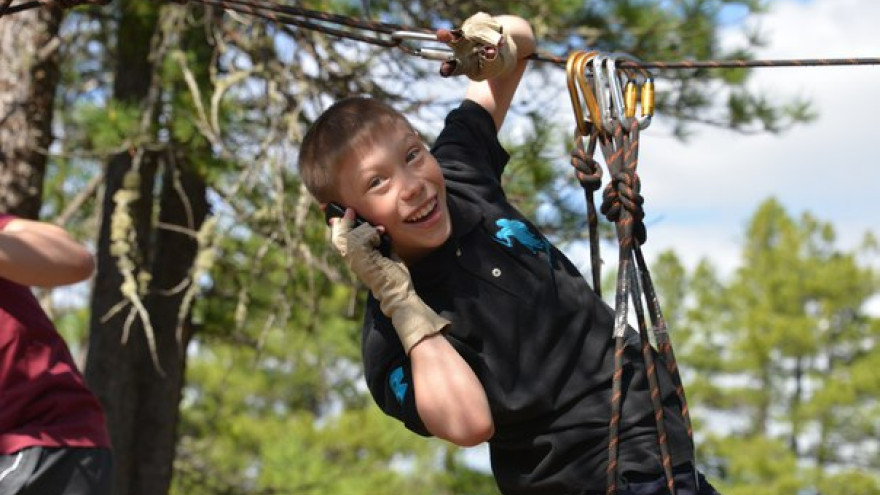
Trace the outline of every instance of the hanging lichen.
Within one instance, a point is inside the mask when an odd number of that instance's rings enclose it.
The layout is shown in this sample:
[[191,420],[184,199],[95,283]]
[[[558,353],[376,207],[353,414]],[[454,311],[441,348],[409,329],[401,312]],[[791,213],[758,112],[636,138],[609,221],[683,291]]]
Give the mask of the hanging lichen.
[[117,268],[123,279],[120,289],[123,300],[108,312],[103,319],[105,321],[128,304],[132,305],[123,329],[122,342],[127,343],[135,316],[139,317],[143,327],[154,366],[160,375],[165,376],[165,373],[159,362],[154,331],[147,311],[141,298],[146,293],[150,278],[150,274],[139,269],[135,260],[137,236],[131,211],[131,205],[140,199],[140,172],[135,166],[124,175],[122,187],[113,194],[114,207],[111,217],[110,240],[110,254],[115,258]]

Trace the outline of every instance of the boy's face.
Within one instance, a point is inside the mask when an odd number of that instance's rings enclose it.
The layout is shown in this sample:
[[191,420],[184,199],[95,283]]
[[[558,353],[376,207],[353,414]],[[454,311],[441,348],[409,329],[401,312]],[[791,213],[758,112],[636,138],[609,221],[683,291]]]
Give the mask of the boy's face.
[[452,230],[446,199],[444,180],[438,164],[417,134],[402,122],[389,129],[383,130],[366,145],[357,147],[344,156],[338,173],[340,198],[343,204],[351,208],[375,226],[382,226],[391,239],[393,249],[404,262],[413,262],[439,247],[449,238]]

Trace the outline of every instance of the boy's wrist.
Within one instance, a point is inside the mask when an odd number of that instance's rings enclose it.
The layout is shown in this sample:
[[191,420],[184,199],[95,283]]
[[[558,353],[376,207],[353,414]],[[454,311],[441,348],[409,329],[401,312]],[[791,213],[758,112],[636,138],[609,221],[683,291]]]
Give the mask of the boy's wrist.
[[515,58],[518,60],[527,58],[535,52],[536,48],[536,40],[531,25],[527,20],[517,16],[511,15],[499,15],[492,18],[501,25],[503,30],[510,38],[516,48]]
[[399,301],[394,301],[382,308],[389,316],[396,331],[406,354],[417,344],[426,338],[441,332],[450,324],[448,320],[440,316],[431,308],[415,293],[411,293]]

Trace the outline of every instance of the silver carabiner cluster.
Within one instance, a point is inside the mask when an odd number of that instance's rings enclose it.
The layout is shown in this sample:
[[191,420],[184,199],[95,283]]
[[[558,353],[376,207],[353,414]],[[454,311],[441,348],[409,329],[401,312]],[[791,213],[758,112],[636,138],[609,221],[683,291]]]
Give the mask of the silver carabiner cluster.
[[[391,35],[392,39],[397,42],[400,49],[409,54],[431,60],[448,61],[454,59],[452,50],[442,42],[438,40],[436,34],[412,31],[394,31]],[[422,46],[423,43],[435,43],[439,46]]]
[[[654,81],[650,73],[639,65],[639,60],[625,53],[613,53],[609,54],[599,54],[591,59],[595,91],[600,109],[598,118],[602,118],[602,128],[611,129],[616,118],[624,128],[628,130],[635,120],[641,130],[649,127],[654,111]],[[619,59],[632,63],[621,67],[616,64]],[[640,117],[636,117],[636,106],[641,107]]]

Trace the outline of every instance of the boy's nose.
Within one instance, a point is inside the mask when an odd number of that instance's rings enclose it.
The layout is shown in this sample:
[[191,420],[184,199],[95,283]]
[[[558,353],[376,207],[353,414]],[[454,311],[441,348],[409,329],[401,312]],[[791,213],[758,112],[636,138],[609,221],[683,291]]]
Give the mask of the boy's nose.
[[418,177],[409,173],[405,178],[401,195],[403,200],[409,200],[418,197],[424,186],[423,181]]

